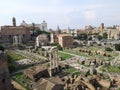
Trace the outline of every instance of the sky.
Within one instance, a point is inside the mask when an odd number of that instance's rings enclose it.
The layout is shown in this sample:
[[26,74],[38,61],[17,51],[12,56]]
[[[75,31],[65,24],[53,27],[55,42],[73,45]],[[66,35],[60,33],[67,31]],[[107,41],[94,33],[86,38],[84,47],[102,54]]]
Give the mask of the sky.
[[23,20],[30,24],[34,22],[34,23],[39,24],[44,20],[48,23],[48,28],[56,29],[58,25],[62,29],[68,28],[68,27],[76,29],[84,28],[84,26],[89,25],[93,25],[91,26],[97,27],[102,23],[104,23],[106,25],[104,26],[120,25],[120,4],[119,6],[120,0],[1,0],[0,3],[0,26],[7,25],[11,25],[12,23],[11,19],[14,17],[16,18],[17,25],[21,25],[20,24]]

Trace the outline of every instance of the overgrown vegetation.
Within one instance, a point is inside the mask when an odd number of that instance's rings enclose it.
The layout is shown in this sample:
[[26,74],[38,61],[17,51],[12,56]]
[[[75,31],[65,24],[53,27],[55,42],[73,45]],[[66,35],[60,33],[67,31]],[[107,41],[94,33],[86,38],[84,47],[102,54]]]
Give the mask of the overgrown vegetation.
[[102,40],[103,37],[100,35],[98,35],[97,38],[98,40]]
[[119,73],[120,71],[120,66],[102,66],[104,67],[100,68],[101,71],[106,72],[105,68],[106,69],[109,71],[107,72],[110,72],[117,73],[115,72]]
[[74,39],[83,40],[87,40],[88,39],[88,35],[85,33],[83,33],[81,34],[74,38]]
[[59,45],[61,44],[56,43],[52,43],[51,46],[57,46],[58,51],[59,50],[63,50],[61,46]]
[[109,72],[120,72],[120,66],[108,66],[107,69]]
[[63,53],[62,52],[58,52],[58,55],[62,58],[60,59],[64,60],[74,57],[72,55]]
[[120,44],[115,44],[115,49],[118,51],[120,51]]
[[18,55],[12,52],[8,52],[7,54],[8,66],[10,73],[11,73],[17,70],[19,67],[16,66],[15,61],[17,61],[23,59],[24,57]]
[[4,51],[4,48],[1,44],[0,46],[0,50]]
[[103,33],[103,39],[107,39],[108,38],[108,34],[106,33],[107,32]]
[[80,75],[82,73],[75,68],[69,67],[69,68],[64,70],[65,72],[71,75]]
[[29,85],[31,81],[30,79],[26,78],[24,74],[23,73],[19,73],[17,74],[13,76],[12,75],[12,79],[21,85],[28,90],[30,90]]
[[112,51],[114,50],[109,47],[107,47],[106,46],[105,51]]

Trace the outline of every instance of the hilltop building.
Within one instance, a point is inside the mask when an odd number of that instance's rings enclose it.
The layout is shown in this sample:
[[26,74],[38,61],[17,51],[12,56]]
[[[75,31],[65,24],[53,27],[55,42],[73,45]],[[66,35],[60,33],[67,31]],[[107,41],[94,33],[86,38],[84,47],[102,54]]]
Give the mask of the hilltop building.
[[40,30],[47,31],[48,31],[47,26],[47,22],[45,20],[40,24],[33,23],[31,24],[27,24],[23,19],[23,22],[19,25],[27,27],[32,27],[33,25]]
[[104,35],[102,34],[107,33],[108,35],[108,39],[112,39],[119,40],[120,38],[120,26],[109,27],[105,27],[104,24],[105,23],[101,23],[100,27],[93,29],[92,31],[93,35],[94,33],[98,33],[100,35]]

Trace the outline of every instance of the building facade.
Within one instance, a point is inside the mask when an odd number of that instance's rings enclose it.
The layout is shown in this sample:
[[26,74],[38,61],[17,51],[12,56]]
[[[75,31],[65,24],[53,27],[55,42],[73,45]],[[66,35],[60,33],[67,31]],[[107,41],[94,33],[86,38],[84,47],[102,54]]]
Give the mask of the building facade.
[[16,20],[14,17],[12,21],[13,23],[13,25],[11,26],[1,26],[1,28],[0,35],[1,33],[0,37],[1,35],[0,41],[2,42],[6,42],[15,43],[13,42],[17,40],[18,43],[20,43],[28,41],[31,39],[30,30],[32,28],[28,27],[20,26],[16,26]]
[[58,37],[58,42],[61,46],[63,48],[72,48],[73,46],[73,35],[69,34],[60,34]]
[[62,33],[60,28],[59,27],[58,25],[56,31],[51,31],[51,37],[50,35],[51,39],[51,43],[58,43],[58,38],[59,34],[61,34]]
[[44,31],[48,31],[47,24],[48,23],[44,20],[41,24],[31,23],[33,24],[27,24],[23,19],[23,22],[19,25],[22,26],[29,27],[33,27],[33,25],[40,30]]
[[45,34],[41,34],[37,36],[36,39],[36,46],[39,47],[45,45],[47,45],[49,40],[48,39],[47,35]]

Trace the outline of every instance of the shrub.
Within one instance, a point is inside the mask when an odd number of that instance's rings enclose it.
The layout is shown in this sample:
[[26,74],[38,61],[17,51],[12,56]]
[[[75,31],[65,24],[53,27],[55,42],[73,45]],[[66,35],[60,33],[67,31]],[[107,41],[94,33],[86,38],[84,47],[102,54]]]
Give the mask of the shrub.
[[105,51],[112,51],[114,50],[109,47],[107,47],[106,46]]
[[120,44],[115,44],[115,49],[118,51],[120,51]]
[[1,44],[0,46],[0,50],[4,51],[4,48]]
[[58,43],[57,48],[59,50],[64,50],[62,48]]

